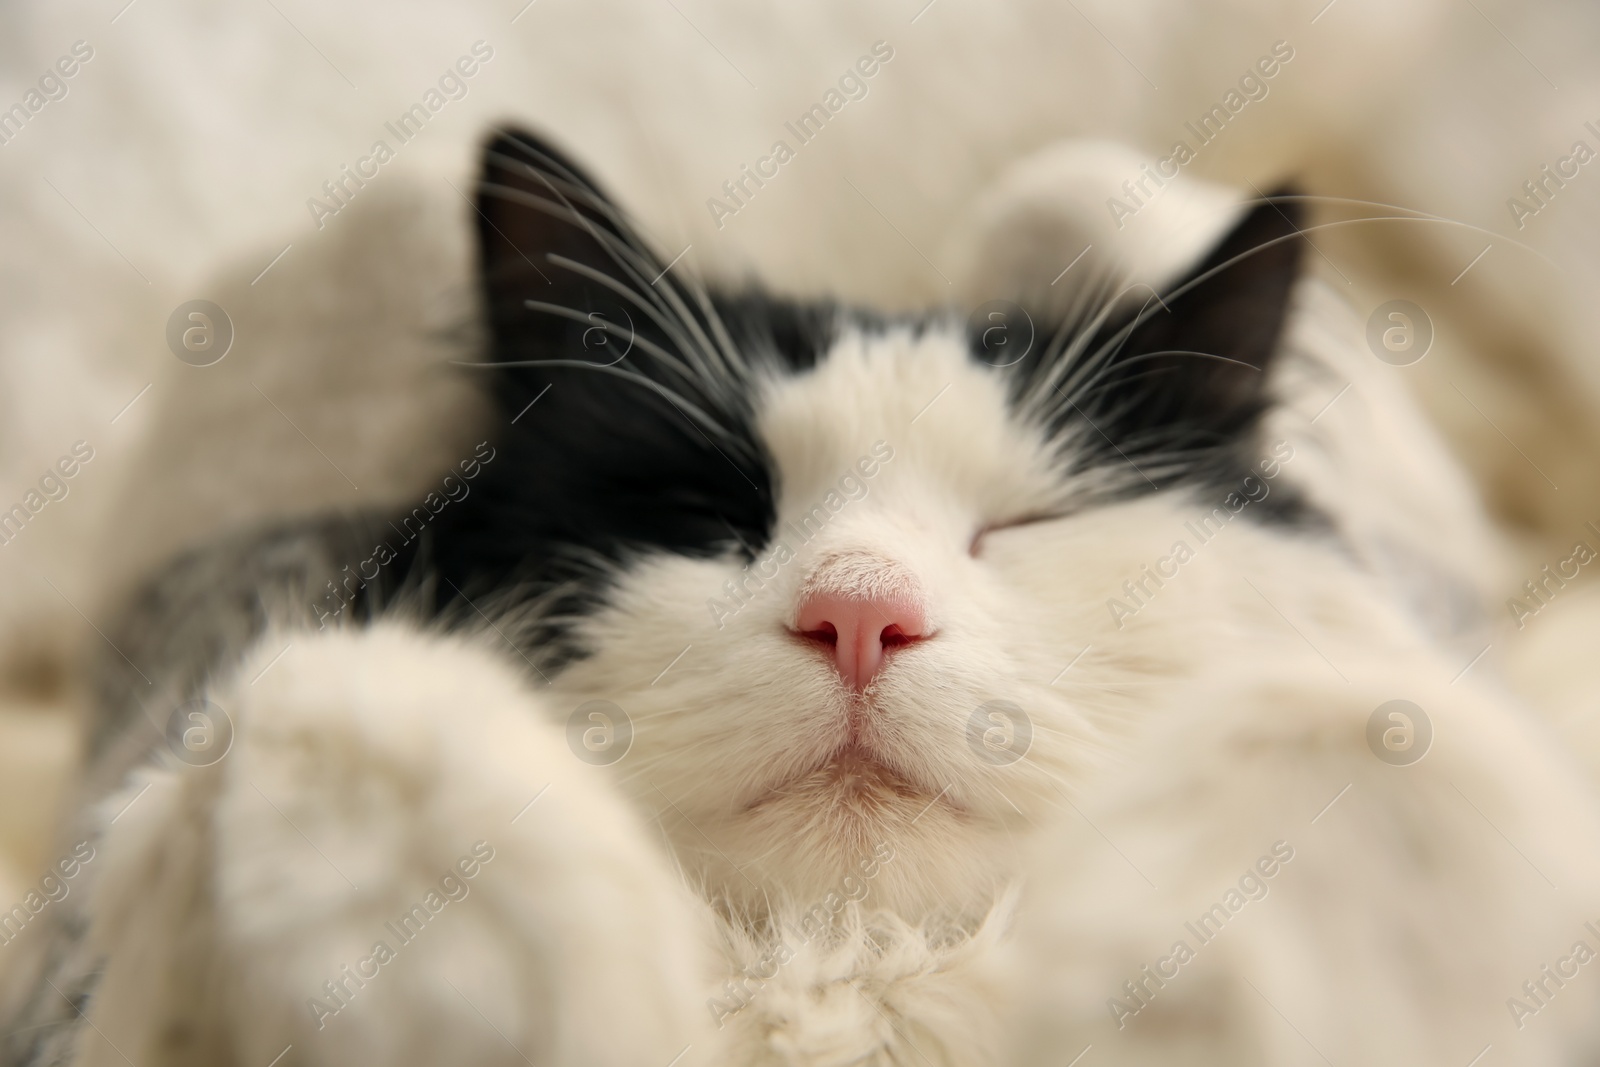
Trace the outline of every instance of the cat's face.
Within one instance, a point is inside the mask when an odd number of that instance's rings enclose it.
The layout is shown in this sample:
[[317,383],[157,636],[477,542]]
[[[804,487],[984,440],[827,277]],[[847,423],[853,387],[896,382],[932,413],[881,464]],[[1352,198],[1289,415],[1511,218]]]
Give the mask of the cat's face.
[[1167,538],[1155,515],[1194,486],[1222,482],[1250,462],[1265,366],[1277,338],[1296,254],[1292,222],[1275,205],[1255,210],[1151,317],[1126,313],[1036,341],[1020,359],[994,346],[958,313],[900,321],[749,296],[714,300],[658,265],[587,179],[530,137],[508,134],[490,146],[480,211],[485,276],[504,424],[492,480],[438,530],[433,559],[448,585],[527,620],[524,649],[554,677],[557,711],[576,713],[579,737],[592,711],[631,723],[632,744],[610,771],[662,825],[685,868],[745,909],[784,897],[802,908],[866,895],[908,913],[967,910],[1010,872],[1019,836],[1045,810],[1063,807],[1110,724],[1091,691],[1063,678],[1087,655],[1124,673],[1162,671],[1160,653],[1118,644],[1106,600]]

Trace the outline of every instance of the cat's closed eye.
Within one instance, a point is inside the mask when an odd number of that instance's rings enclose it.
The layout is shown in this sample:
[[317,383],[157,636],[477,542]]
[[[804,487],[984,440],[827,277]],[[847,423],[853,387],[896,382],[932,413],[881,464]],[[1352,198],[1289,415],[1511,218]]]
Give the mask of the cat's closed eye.
[[1059,513],[1027,514],[1013,518],[990,522],[978,528],[969,543],[969,555],[974,558],[979,558],[983,550],[985,540],[989,535],[1056,520],[1065,517]]

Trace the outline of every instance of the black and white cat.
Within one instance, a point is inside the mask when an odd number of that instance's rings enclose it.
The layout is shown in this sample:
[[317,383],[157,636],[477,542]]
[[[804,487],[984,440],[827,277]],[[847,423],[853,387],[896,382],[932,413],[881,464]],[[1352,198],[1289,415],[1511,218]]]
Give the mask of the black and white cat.
[[[112,636],[84,835],[93,841],[92,891],[67,898],[6,1027],[5,1064],[778,1065],[1585,1063],[1596,991],[1576,945],[1600,948],[1600,815],[1592,788],[1469,663],[1482,521],[1443,451],[1370,358],[1342,305],[1300,274],[1306,214],[1290,192],[1249,202],[1192,181],[1146,252],[1060,272],[1097,225],[1075,188],[1130,164],[1108,145],[1069,145],[1027,161],[995,186],[965,239],[959,311],[901,315],[778,298],[754,286],[713,293],[648,246],[590,178],[540,139],[507,131],[488,144],[477,211],[487,362],[465,367],[494,402],[471,447],[416,507],[243,534],[182,559],[144,589]],[[201,757],[166,733],[166,710],[200,698]],[[1424,759],[1386,759],[1372,722],[1409,731]],[[1374,719],[1394,699],[1424,714]],[[1320,423],[1336,401],[1361,414]]]

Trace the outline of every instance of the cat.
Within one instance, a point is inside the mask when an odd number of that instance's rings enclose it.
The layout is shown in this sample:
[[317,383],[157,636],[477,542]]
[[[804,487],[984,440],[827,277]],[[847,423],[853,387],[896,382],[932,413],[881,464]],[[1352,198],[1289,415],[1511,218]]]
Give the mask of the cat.
[[[493,401],[472,445],[415,507],[242,531],[178,559],[143,587],[110,635],[81,833],[95,851],[81,891],[52,907],[6,1024],[5,1064],[1015,1064],[1465,1063],[1490,1051],[1521,1064],[1578,1063],[1595,1048],[1577,943],[1600,944],[1594,791],[1504,693],[1469,671],[1478,610],[1472,551],[1486,536],[1462,478],[1359,343],[1348,310],[1305,275],[1307,213],[1292,189],[1248,200],[1189,179],[1139,219],[1162,239],[1046,277],[1104,223],[1076,191],[1139,163],[1129,152],[1081,143],[1042,153],[999,180],[967,239],[961,309],[894,314],[740,288],[715,292],[649,246],[582,167],[535,134],[503,129],[488,140],[475,210],[485,358],[460,367]],[[1320,422],[1340,402],[1361,417]]]

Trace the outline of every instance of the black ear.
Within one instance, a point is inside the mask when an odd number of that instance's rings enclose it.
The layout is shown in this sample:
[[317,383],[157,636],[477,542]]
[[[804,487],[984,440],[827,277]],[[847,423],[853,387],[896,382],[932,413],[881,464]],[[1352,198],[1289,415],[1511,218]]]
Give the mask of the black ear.
[[530,134],[496,133],[485,147],[477,207],[482,289],[489,316],[489,371],[475,368],[499,405],[500,418],[478,454],[482,471],[467,495],[426,526],[425,557],[441,607],[459,596],[550,596],[549,638],[603,590],[614,567],[649,551],[705,556],[765,541],[772,521],[772,480],[729,352],[717,348],[706,297],[689,274],[667,273],[624,216],[580,169]]
[[[552,347],[605,363],[626,346],[627,323],[632,317],[617,291],[649,285],[662,268],[601,189],[579,167],[541,139],[518,129],[499,130],[485,147],[477,208],[481,277],[491,326],[497,340],[513,334],[525,345],[536,338]],[[598,274],[612,280],[610,285],[594,276]],[[497,344],[496,356],[505,356]]]
[[1301,210],[1290,189],[1282,189],[1253,206],[1196,268],[1149,300],[1131,320],[1102,331],[1087,351],[1105,353],[1093,383],[1075,403],[1125,453],[1196,453],[1231,447],[1251,428],[1267,404],[1266,373],[1279,344],[1302,257]]

